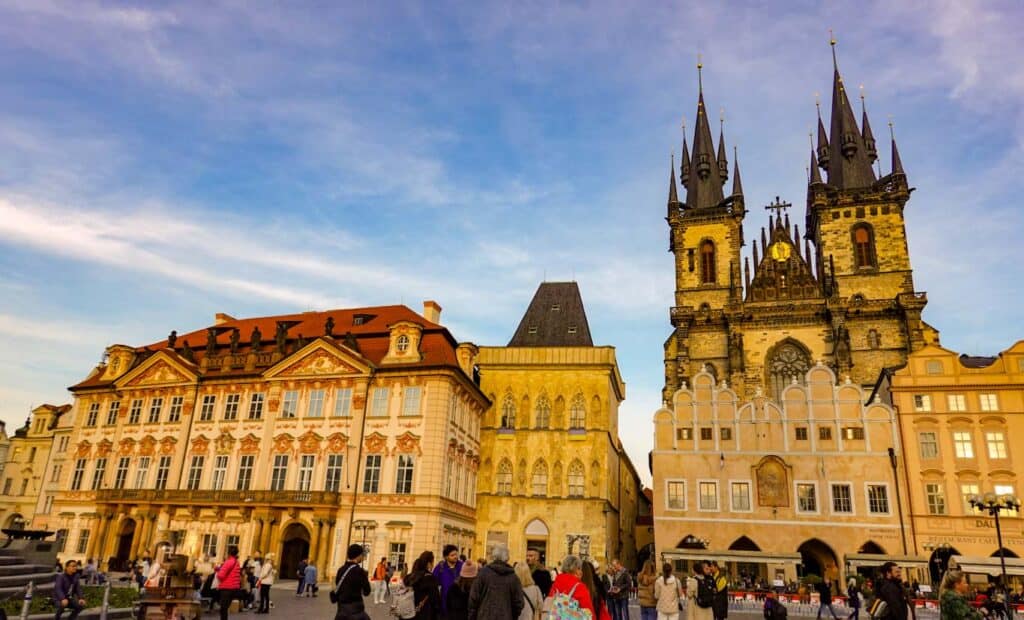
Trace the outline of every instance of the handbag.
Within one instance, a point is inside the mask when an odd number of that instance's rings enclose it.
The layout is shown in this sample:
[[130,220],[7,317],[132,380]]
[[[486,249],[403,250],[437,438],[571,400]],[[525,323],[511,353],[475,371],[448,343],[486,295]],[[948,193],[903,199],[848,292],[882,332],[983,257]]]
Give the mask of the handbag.
[[337,585],[329,594],[329,599],[332,604],[336,604],[338,600],[340,588],[350,571],[358,565],[353,564],[343,573]]
[[880,598],[876,597],[871,603],[868,609],[869,616],[874,620],[880,620],[884,618],[888,615],[888,610],[887,603]]

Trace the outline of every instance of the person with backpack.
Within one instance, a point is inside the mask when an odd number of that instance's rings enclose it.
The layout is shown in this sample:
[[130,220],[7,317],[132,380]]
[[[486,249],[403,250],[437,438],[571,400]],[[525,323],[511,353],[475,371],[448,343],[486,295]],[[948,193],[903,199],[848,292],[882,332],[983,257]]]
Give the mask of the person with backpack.
[[554,580],[548,597],[545,601],[544,608],[551,618],[562,618],[574,620],[596,619],[594,606],[590,593],[582,581],[583,561],[579,556],[570,554],[563,559],[559,573]]
[[713,616],[712,609],[714,590],[713,582],[710,578],[708,566],[705,561],[695,561],[692,574],[688,576],[686,590],[688,603],[687,608],[687,620],[712,620]]
[[519,562],[514,567],[515,574],[519,581],[522,588],[524,605],[518,617],[518,620],[540,620],[543,609],[543,596],[540,589],[536,584],[533,579],[530,567],[527,563]]
[[346,562],[338,569],[330,596],[331,601],[335,603],[337,608],[335,620],[370,620],[369,616],[365,611],[364,596],[368,596],[371,592],[369,580],[367,573],[360,565],[363,560],[365,551],[362,545],[353,544],[348,547],[346,554]]
[[655,582],[654,592],[657,602],[658,620],[679,620],[681,592],[682,588],[680,582],[673,574],[673,568],[671,563],[665,562],[662,569],[662,574]]

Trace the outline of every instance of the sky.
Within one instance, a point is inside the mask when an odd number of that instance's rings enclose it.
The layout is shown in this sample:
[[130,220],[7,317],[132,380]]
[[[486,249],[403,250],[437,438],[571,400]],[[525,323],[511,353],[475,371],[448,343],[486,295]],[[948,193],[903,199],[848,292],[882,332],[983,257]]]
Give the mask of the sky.
[[830,105],[832,67],[828,30],[834,28],[839,66],[847,85],[862,84],[885,171],[890,167],[886,124],[891,117],[913,194],[905,215],[917,289],[929,293],[925,319],[941,330],[943,346],[971,354],[995,354],[1024,336],[1022,328],[1024,193],[1024,5],[1015,1],[708,2],[228,2],[122,3],[85,0],[0,0],[0,420],[19,427],[33,405],[71,401],[66,388],[84,377],[112,342],[139,345],[210,325],[216,311],[239,317],[402,302],[414,309],[434,298],[455,338],[483,345],[506,344],[540,281],[578,281],[596,344],[614,345],[627,389],[620,425],[622,440],[643,478],[663,379],[662,346],[672,327],[673,265],[664,218],[670,153],[680,151],[682,119],[694,124],[699,53],[708,110],[724,110],[726,145],[737,146],[748,210],[747,238],[767,221],[762,206],[780,195],[802,217],[816,92]]

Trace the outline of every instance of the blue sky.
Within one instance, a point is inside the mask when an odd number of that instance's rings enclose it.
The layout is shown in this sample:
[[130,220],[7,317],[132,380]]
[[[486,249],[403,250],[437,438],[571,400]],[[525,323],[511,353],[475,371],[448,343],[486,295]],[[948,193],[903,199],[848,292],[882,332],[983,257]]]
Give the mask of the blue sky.
[[780,194],[802,212],[815,92],[829,105],[831,69],[827,29],[836,28],[840,68],[848,84],[863,84],[874,130],[881,142],[891,115],[914,194],[906,216],[917,288],[930,294],[926,316],[952,350],[991,355],[1021,337],[1024,159],[1024,8],[1017,2],[709,3],[282,3],[220,2],[125,4],[87,1],[0,0],[0,419],[19,426],[32,404],[68,401],[66,387],[83,377],[110,343],[140,344],[208,325],[216,311],[243,317],[324,308],[438,300],[457,339],[504,345],[541,279],[579,281],[596,343],[616,345],[627,388],[622,437],[645,479],[651,415],[658,405],[673,283],[664,216],[670,150],[679,151],[681,117],[692,123],[696,98],[696,55],[702,53],[708,109],[725,108],[727,144],[737,145],[748,206],[748,239],[767,218],[760,206]]

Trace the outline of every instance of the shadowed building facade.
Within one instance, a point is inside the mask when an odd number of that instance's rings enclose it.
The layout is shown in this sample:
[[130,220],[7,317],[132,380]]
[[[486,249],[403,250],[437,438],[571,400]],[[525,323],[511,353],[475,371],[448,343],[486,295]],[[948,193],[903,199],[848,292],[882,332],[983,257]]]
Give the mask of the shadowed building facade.
[[109,346],[106,360],[72,389],[74,430],[51,525],[71,534],[63,558],[97,557],[104,566],[117,567],[164,542],[194,557],[205,553],[222,559],[227,545],[238,544],[243,554],[275,552],[282,577],[292,578],[296,564],[306,555],[328,576],[344,561],[343,550],[350,541],[365,544],[371,557],[390,556],[395,563],[407,563],[413,552],[451,542],[468,551],[474,543],[474,482],[479,456],[479,420],[488,403],[472,378],[476,347],[456,341],[439,322],[440,306],[426,301],[423,316],[404,306],[386,306],[245,319],[219,315],[210,327],[143,347]]
[[6,462],[0,464],[0,527],[41,529],[48,526],[53,507],[53,493],[48,491],[61,472],[59,467],[50,463],[52,457],[58,457],[67,447],[67,413],[71,408],[70,404],[57,406],[45,404],[35,408],[26,423],[10,437]]
[[576,553],[605,562],[616,557],[633,567],[636,555],[636,519],[641,488],[639,478],[618,437],[618,411],[626,393],[612,346],[594,346],[577,283],[545,283],[541,284],[507,347],[480,347],[478,362],[481,388],[493,404],[485,414],[480,437],[483,458],[477,490],[477,556],[481,557],[495,544],[509,545],[513,558],[524,558],[528,547],[539,548],[552,566],[568,553]]

